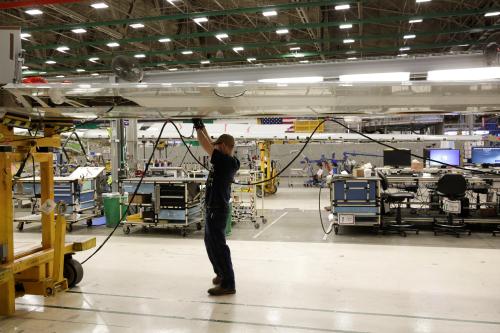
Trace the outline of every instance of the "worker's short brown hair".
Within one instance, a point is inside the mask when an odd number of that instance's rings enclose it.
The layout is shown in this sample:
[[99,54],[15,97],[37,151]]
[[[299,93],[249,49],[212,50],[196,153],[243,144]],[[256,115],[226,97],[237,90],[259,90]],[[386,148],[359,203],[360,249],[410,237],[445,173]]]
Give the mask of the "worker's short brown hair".
[[219,137],[214,143],[214,145],[225,143],[224,144],[230,147],[234,147],[235,143],[234,137],[228,134],[223,134],[219,136]]

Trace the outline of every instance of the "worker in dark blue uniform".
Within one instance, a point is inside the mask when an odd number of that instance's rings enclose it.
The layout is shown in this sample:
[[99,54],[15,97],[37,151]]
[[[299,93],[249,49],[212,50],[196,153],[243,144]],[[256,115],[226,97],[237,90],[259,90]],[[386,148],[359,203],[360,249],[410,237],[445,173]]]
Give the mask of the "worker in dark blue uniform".
[[233,156],[235,143],[234,139],[231,135],[223,134],[214,142],[211,140],[201,119],[193,119],[193,124],[197,132],[197,137],[200,144],[210,157],[211,166],[206,185],[205,203],[206,207],[206,212],[205,235],[204,240],[208,256],[211,262],[216,275],[212,281],[216,286],[208,290],[209,294],[215,296],[233,294],[236,292],[235,285],[235,280],[231,257],[230,250],[226,242],[225,232],[229,211],[229,202],[231,194],[231,184],[237,171],[240,166],[239,160]]

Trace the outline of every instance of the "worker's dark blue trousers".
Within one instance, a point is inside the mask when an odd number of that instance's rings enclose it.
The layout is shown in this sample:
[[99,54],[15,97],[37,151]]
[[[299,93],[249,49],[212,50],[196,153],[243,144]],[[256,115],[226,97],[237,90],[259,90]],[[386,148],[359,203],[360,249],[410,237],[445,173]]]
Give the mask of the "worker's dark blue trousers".
[[224,288],[235,288],[235,281],[233,268],[231,258],[230,249],[226,243],[225,230],[229,212],[229,209],[219,208],[215,209],[207,208],[206,212],[205,235],[204,240],[208,256],[211,262],[216,275],[222,278],[221,286]]

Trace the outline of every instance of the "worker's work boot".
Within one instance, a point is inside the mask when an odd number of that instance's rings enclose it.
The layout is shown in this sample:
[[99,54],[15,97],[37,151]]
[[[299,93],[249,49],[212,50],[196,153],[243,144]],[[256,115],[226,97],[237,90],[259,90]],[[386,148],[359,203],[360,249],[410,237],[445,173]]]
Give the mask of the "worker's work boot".
[[233,288],[224,288],[219,285],[220,286],[217,286],[208,290],[208,293],[212,296],[218,296],[234,294],[236,293],[236,290]]
[[222,278],[219,276],[217,276],[212,279],[212,283],[215,285],[220,285],[222,281]]

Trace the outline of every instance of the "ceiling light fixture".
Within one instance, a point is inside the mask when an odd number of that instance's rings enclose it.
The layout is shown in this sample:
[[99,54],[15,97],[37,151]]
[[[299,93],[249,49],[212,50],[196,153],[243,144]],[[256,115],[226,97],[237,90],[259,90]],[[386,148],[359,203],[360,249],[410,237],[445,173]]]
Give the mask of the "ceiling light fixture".
[[401,53],[403,54],[399,54],[396,56],[401,57],[406,57],[409,55],[405,53]]
[[61,47],[57,47],[56,50],[60,52],[64,52],[70,50],[70,48],[66,46],[59,46]]
[[189,50],[186,50],[181,52],[183,55],[189,55],[193,54],[193,51]]
[[302,53],[296,53],[292,55],[296,58],[302,58],[306,56]]
[[344,39],[343,42],[344,44],[348,44],[353,43],[356,41],[353,39]]
[[389,72],[387,73],[377,73],[365,74],[361,74],[339,75],[339,82],[398,82],[409,81],[410,77],[410,72]]
[[261,79],[257,81],[263,83],[275,83],[288,84],[309,83],[314,83],[323,82],[324,78],[319,76],[312,76],[310,77],[299,77],[279,78]]
[[146,58],[146,55],[144,54],[135,54],[134,57],[137,58]]
[[340,5],[336,5],[335,7],[335,10],[339,11],[340,10],[345,10],[350,9],[350,5],[348,4],[344,4]]
[[297,51],[301,49],[300,47],[292,47],[291,46],[290,51]]
[[233,51],[235,52],[239,52],[244,50],[244,47],[240,46],[236,47],[233,47]]
[[348,58],[346,59],[348,60],[357,60],[357,57],[350,57]]
[[98,76],[101,74],[97,73],[92,73],[91,76]]
[[24,12],[30,15],[35,16],[43,14],[43,12],[41,10],[37,9],[29,9]]
[[50,60],[45,61],[46,64],[56,64],[56,61]]
[[95,62],[99,60],[99,58],[97,57],[92,57],[88,59],[90,62]]
[[120,45],[119,43],[115,42],[111,42],[106,45],[109,47],[113,47],[111,48],[115,47],[119,47]]
[[171,42],[171,39],[169,38],[160,38],[158,41],[162,43],[166,43]]
[[95,3],[90,6],[94,8],[97,9],[104,9],[109,7],[106,3],[102,2],[98,3]]
[[405,35],[404,34],[403,39],[412,39],[416,38],[416,35],[414,34],[407,34],[409,35]]
[[269,10],[271,11],[264,11],[262,14],[263,16],[268,17],[277,16],[277,11],[273,10]]
[[57,75],[56,78],[63,78],[66,76],[62,75]]
[[489,12],[484,14],[485,17],[489,17],[496,16],[500,15],[500,11],[495,11],[497,12]]
[[410,24],[419,23],[423,22],[423,19],[419,18],[415,18],[417,19],[410,19],[409,22]]
[[416,0],[416,3],[422,3],[431,2],[431,0]]
[[456,69],[446,70],[441,70],[429,71],[427,75],[427,81],[474,81],[487,80],[500,79],[500,67],[481,67],[479,68]]
[[146,26],[142,23],[133,23],[129,25],[131,28],[138,29],[144,28]]
[[280,29],[276,30],[276,33],[279,34],[285,34],[289,33],[289,30],[287,29]]
[[220,34],[216,34],[215,37],[220,40],[224,39],[229,37],[227,33],[218,33]]
[[176,71],[179,69],[177,68],[170,68],[167,70],[172,71]]
[[251,62],[258,60],[257,59],[253,57],[251,57],[246,59],[248,60],[246,61]]
[[81,73],[79,72],[84,72],[87,70],[83,69],[77,68],[79,69],[75,69],[77,70],[75,71]]
[[409,51],[411,48],[407,46],[403,47],[402,47],[398,50],[401,51]]
[[73,29],[72,32],[78,34],[86,33],[87,31],[86,29],[80,28],[75,28],[77,29]]
[[21,39],[26,39],[32,36],[30,35],[32,34],[26,33],[21,33],[20,35]]
[[201,59],[200,64],[210,64],[210,60],[202,60]]
[[302,64],[309,63],[309,60],[300,60],[299,63],[304,63]]
[[349,29],[353,27],[353,25],[351,24],[342,24],[338,27],[341,29]]
[[206,17],[197,17],[199,18],[194,18],[193,20],[196,24],[201,25],[201,23],[205,23],[208,22],[208,18]]

